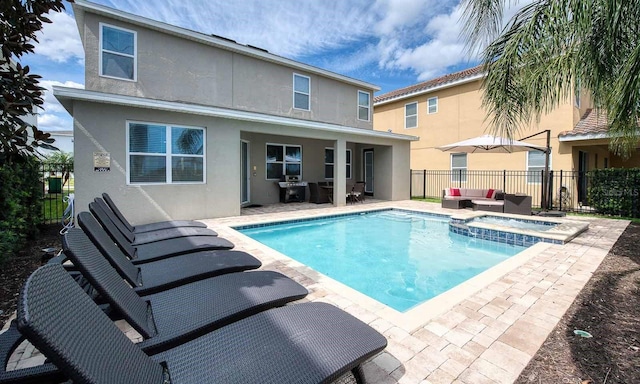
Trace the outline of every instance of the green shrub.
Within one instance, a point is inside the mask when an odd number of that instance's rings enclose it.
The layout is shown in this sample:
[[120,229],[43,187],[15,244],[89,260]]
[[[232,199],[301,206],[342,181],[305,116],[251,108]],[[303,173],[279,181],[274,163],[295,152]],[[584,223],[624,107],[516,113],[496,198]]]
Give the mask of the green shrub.
[[42,182],[40,178],[40,164],[35,157],[24,158],[0,164],[0,214],[0,266],[4,263],[7,259],[25,246],[27,240],[35,238],[38,233],[38,226],[42,221]]
[[590,186],[588,191],[589,203],[599,213],[620,216],[637,218],[640,217],[640,169],[636,168],[627,169],[617,168],[610,168],[591,171],[589,175]]

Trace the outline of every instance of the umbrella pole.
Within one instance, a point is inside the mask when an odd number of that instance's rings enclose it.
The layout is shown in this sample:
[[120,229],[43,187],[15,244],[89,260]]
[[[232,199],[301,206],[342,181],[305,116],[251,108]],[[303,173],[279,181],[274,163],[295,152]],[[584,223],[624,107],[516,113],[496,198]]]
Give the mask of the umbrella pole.
[[549,170],[550,154],[551,151],[550,146],[550,130],[546,130],[546,139],[545,162],[545,168],[543,182],[543,193],[542,197],[543,209],[544,211],[548,211],[549,207],[549,188],[550,182],[549,178],[550,174]]

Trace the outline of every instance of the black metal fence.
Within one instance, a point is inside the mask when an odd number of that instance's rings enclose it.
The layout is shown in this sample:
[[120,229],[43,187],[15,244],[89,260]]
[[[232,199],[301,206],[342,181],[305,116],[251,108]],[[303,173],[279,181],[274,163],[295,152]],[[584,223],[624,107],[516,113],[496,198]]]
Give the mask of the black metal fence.
[[[445,188],[456,188],[499,189],[507,193],[521,193],[532,196],[533,207],[543,209],[543,179],[544,171],[468,171],[411,170],[410,192],[412,197],[425,198],[441,198]],[[567,171],[561,170],[557,171],[550,171],[549,177],[548,196],[549,196],[547,209],[580,212],[592,212],[588,199],[589,176],[587,172]]]
[[44,224],[61,223],[68,204],[69,195],[74,193],[74,181],[73,166],[65,164],[61,164],[41,163],[41,170],[42,194],[43,206],[43,214],[42,216]]

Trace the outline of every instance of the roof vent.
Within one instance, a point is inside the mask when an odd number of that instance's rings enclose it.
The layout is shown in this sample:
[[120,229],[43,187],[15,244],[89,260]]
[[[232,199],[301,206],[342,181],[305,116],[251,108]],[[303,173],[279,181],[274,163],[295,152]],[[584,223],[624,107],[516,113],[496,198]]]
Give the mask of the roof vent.
[[237,44],[237,42],[235,40],[221,36],[215,34],[211,34],[211,36],[216,38],[231,42]]
[[248,47],[259,50],[264,52],[269,53],[269,51],[265,49],[251,45],[247,45],[247,47]]

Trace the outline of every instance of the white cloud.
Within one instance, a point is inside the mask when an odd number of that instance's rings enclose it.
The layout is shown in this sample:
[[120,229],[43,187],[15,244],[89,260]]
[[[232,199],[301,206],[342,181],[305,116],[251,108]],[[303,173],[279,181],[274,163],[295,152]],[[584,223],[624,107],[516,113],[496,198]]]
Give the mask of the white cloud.
[[48,16],[52,23],[45,23],[42,30],[37,35],[39,42],[35,44],[35,53],[44,56],[50,60],[59,63],[64,63],[74,59],[81,64],[84,57],[84,53],[76,24],[74,18],[70,15],[64,12],[52,12]]
[[179,1],[175,0],[150,2],[133,0],[112,0],[112,5],[119,9],[156,20],[202,32],[215,34],[236,40],[240,43],[258,46],[277,54],[289,57],[296,57],[313,54],[323,50],[335,48],[347,43],[370,35],[372,21],[367,12],[370,3],[365,0],[343,1],[339,0],[305,1],[294,2],[277,0],[247,0],[240,2],[233,2],[221,0],[205,1]]
[[44,113],[38,116],[37,120],[39,129],[45,131],[58,131],[62,130],[67,131],[73,130],[73,122],[71,117],[57,114]]
[[52,88],[54,86],[61,86],[73,88],[78,88],[83,89],[85,85],[70,81],[62,82],[54,80],[43,80],[39,82],[40,86],[45,87],[44,97],[44,101],[43,108],[46,113],[56,113],[67,112],[64,108],[53,95]]

